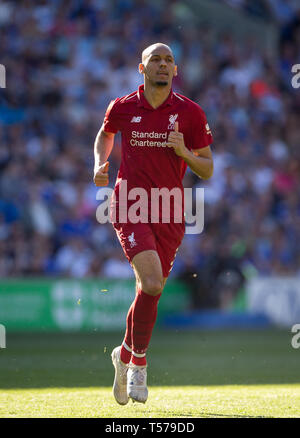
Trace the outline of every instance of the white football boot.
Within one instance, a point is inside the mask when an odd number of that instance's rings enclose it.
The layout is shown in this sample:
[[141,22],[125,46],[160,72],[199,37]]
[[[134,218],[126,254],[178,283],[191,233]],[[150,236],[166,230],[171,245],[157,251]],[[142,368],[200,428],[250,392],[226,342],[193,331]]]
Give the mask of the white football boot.
[[142,403],[145,403],[148,397],[147,380],[147,369],[146,371],[147,366],[138,366],[131,363],[130,362],[127,377],[127,392],[129,397],[134,401]]
[[129,399],[127,392],[127,379],[128,365],[121,361],[120,356],[121,346],[118,346],[113,350],[111,355],[113,364],[115,369],[115,376],[113,386],[113,393],[116,401],[121,405],[125,405],[128,403]]

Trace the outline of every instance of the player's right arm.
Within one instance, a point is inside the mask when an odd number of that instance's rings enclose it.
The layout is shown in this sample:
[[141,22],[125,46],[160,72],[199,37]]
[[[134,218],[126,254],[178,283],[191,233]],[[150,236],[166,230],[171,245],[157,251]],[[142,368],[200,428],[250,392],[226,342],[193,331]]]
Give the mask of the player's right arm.
[[96,137],[94,144],[94,178],[93,178],[95,185],[99,187],[108,185],[109,179],[108,171],[109,163],[107,160],[112,150],[114,142],[114,138],[115,134],[111,132],[104,132],[104,125],[102,125]]

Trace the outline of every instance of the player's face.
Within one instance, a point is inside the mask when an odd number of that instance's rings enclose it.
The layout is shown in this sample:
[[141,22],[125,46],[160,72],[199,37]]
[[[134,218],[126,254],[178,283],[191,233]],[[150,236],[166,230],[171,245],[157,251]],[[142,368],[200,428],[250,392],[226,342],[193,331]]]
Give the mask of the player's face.
[[157,48],[150,52],[139,67],[139,71],[145,75],[145,81],[149,81],[152,85],[157,86],[167,86],[171,85],[173,77],[177,75],[177,69],[172,52],[165,48]]

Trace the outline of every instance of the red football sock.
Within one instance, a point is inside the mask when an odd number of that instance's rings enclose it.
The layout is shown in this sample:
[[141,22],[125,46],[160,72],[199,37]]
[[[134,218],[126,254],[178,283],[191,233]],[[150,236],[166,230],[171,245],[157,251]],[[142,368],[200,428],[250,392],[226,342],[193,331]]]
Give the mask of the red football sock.
[[120,358],[123,363],[128,364],[130,362],[132,354],[132,352],[131,348],[127,345],[128,344],[124,345],[124,340],[121,347],[120,356]]
[[124,340],[121,347],[120,358],[123,363],[129,363],[131,359],[132,351],[132,341],[131,337],[132,325],[132,316],[135,300],[134,300],[129,309],[126,320],[126,330]]
[[138,290],[133,306],[132,321],[132,364],[143,366],[146,365],[146,351],[150,341],[157,314],[157,306],[161,293],[155,296],[147,294],[141,290]]

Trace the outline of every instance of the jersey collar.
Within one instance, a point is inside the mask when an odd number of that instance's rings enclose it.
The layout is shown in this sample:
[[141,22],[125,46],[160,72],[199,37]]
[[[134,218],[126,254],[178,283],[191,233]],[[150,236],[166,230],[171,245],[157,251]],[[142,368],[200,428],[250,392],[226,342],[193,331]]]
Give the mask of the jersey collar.
[[[138,102],[138,106],[153,110],[155,110],[149,103],[145,97],[144,94],[144,84],[143,84],[141,85],[140,85],[137,92]],[[171,88],[168,98],[157,108],[155,109],[160,109],[166,107],[164,106],[169,106],[173,104],[173,92]]]

